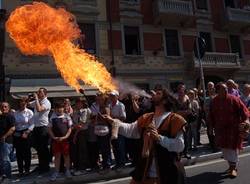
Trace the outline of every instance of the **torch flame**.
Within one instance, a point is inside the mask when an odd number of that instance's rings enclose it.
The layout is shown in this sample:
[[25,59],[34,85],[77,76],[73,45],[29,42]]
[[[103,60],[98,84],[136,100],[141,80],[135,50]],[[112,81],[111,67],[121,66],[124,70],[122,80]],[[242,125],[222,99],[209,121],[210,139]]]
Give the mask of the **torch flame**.
[[18,8],[12,12],[6,24],[6,29],[9,34],[23,54],[30,55],[52,55],[55,61],[56,67],[60,72],[66,83],[67,83],[78,91],[81,88],[80,81],[83,81],[88,84],[98,88],[102,92],[113,90],[117,88],[110,74],[102,63],[98,62],[95,57],[87,53],[73,44],[72,41],[73,41],[80,37],[80,31],[75,21],[75,17],[65,10],[61,8],[55,9],[41,2],[33,2],[33,4],[25,5]]

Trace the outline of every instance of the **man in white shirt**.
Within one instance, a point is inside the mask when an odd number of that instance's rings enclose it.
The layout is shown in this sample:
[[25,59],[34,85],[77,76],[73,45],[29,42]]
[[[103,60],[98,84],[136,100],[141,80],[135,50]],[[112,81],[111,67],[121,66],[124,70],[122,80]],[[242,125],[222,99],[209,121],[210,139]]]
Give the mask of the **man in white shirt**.
[[175,104],[175,98],[171,96],[166,89],[156,90],[156,94],[152,98],[156,110],[152,113],[145,114],[138,119],[138,120],[131,124],[124,123],[117,119],[114,119],[109,116],[104,116],[103,118],[111,123],[119,126],[119,133],[127,137],[140,139],[141,143],[140,146],[141,156],[132,174],[132,178],[131,184],[147,183],[150,184],[164,184],[168,183],[175,184],[184,184],[184,172],[179,160],[178,153],[182,152],[184,148],[183,131],[183,127],[185,126],[186,122],[181,116],[171,112],[171,110]]
[[35,127],[33,131],[33,145],[37,151],[38,156],[39,166],[34,170],[38,170],[40,173],[47,172],[48,172],[50,168],[49,166],[50,156],[48,146],[48,142],[49,138],[48,129],[49,120],[48,116],[51,109],[51,104],[49,100],[47,98],[47,90],[44,88],[40,88],[37,93],[34,93],[33,96],[35,100],[31,102],[30,101],[30,106],[34,108],[34,121]]
[[34,127],[33,118],[33,112],[29,109],[27,107],[28,101],[26,97],[24,97],[18,100],[18,110],[14,112],[15,122],[15,132],[13,136],[14,147],[16,148],[16,155],[18,167],[19,174],[20,176],[29,174],[30,170],[31,160],[31,144],[30,146],[31,139],[30,134],[32,131]]
[[[126,159],[125,142],[125,137],[122,135],[118,135],[118,138],[111,141],[114,155],[116,163],[114,169],[118,169],[124,166],[125,166]],[[112,118],[118,119],[122,121],[125,121],[126,117],[126,113],[124,104],[118,100],[119,96],[119,92],[115,90],[113,90],[110,94],[110,102],[111,100],[110,107],[110,114]]]

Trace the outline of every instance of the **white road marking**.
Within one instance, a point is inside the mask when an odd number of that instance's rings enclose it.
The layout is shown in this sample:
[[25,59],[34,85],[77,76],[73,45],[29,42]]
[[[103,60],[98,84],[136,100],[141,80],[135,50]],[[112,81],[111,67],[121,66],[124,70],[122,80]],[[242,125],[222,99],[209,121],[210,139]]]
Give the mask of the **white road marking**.
[[[198,163],[194,165],[188,166],[185,167],[186,171],[188,169],[192,169],[192,168],[204,166],[213,164],[222,162],[226,162],[225,161],[224,159],[217,159],[215,160],[202,163]],[[250,156],[250,153],[247,153],[239,155],[239,158],[243,158],[249,156]]]
[[88,184],[106,184],[119,182],[124,181],[130,180],[132,178],[130,177],[126,177],[124,178],[116,179],[108,181],[102,181],[91,183]]

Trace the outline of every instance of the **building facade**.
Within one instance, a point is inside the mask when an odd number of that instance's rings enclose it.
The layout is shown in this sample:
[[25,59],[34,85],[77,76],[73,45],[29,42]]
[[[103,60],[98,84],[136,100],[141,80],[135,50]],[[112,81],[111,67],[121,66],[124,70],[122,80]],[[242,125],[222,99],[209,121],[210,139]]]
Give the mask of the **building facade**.
[[[188,87],[193,87],[199,85],[199,65],[193,54],[194,42],[197,35],[202,36],[206,42],[206,53],[202,61],[204,68],[205,79],[214,81],[215,82],[232,78],[241,84],[250,81],[250,5],[247,0],[56,0],[45,1],[54,7],[62,6],[66,8],[75,15],[80,28],[85,36],[81,46],[90,53],[95,54],[99,60],[105,64],[108,69],[118,77],[135,84],[143,88],[151,88],[156,84],[162,84],[168,87],[174,88],[178,82],[184,82]],[[10,39],[6,33],[6,46],[4,57],[6,76],[11,79],[28,78],[40,78],[46,76],[46,78],[55,78],[59,76],[54,64],[53,59],[48,57],[28,57],[21,54]],[[24,4],[32,2],[25,0],[12,0],[10,4],[9,0],[4,0],[3,6],[9,13],[18,6]]]

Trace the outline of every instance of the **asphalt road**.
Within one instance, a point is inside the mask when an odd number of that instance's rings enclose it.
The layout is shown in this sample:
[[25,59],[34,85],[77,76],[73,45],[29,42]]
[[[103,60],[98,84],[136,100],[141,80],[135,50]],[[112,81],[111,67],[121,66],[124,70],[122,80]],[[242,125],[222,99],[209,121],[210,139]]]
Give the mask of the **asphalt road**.
[[[227,163],[224,160],[220,159],[202,163],[191,166],[186,167],[187,180],[187,184],[250,184],[250,153],[246,153],[248,154],[244,154],[240,155],[240,166],[238,172],[238,177],[234,179],[232,179],[228,178],[224,172],[228,167]],[[91,184],[129,184],[130,179],[128,176],[127,178],[115,179],[117,180],[103,181],[97,182]]]

